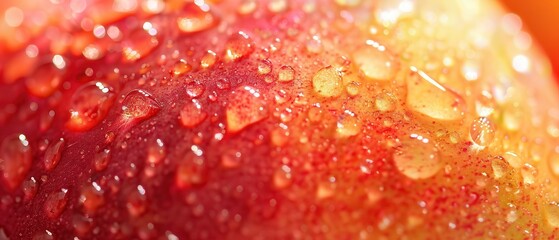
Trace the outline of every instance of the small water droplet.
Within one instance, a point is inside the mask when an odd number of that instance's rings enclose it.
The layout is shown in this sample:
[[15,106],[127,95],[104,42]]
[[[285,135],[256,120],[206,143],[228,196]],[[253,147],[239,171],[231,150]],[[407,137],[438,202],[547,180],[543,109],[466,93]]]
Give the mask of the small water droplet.
[[276,146],[281,147],[288,143],[289,137],[289,132],[286,124],[285,126],[283,123],[279,125],[279,127],[271,131],[270,136],[271,143]]
[[217,59],[217,54],[214,52],[210,50],[208,50],[205,55],[201,58],[200,62],[200,66],[203,68],[208,68],[212,66],[216,63]]
[[4,139],[0,147],[0,169],[2,173],[2,177],[8,189],[13,190],[17,188],[25,178],[32,164],[32,150],[26,136],[22,134],[10,136]]
[[93,165],[96,171],[102,171],[106,169],[109,163],[110,159],[110,150],[108,149],[103,149],[103,150],[95,154],[93,160]]
[[122,43],[122,52],[123,58],[122,58],[124,62],[134,62],[146,56],[150,53],[159,45],[159,41],[156,36],[152,36],[146,30],[142,29],[138,29],[128,36]]
[[320,105],[316,104],[317,105],[313,105],[308,111],[308,117],[311,122],[319,122],[322,118],[323,111],[322,110],[320,107]]
[[368,39],[366,46],[363,47],[355,52],[353,56],[353,59],[355,63],[367,78],[378,81],[388,81],[393,80],[399,67],[392,59],[389,53],[387,52],[385,47],[374,41]]
[[231,93],[230,100],[227,105],[226,113],[227,123],[227,129],[231,134],[239,131],[250,125],[251,125],[264,119],[268,116],[267,104],[259,92],[259,91],[252,87],[248,86],[242,86]]
[[263,60],[258,61],[258,67],[257,65],[258,72],[259,74],[264,75],[270,73],[272,70],[272,65],[271,61],[267,59],[263,59]]
[[321,40],[318,36],[314,35],[306,42],[306,48],[307,52],[312,53],[319,53],[321,52],[323,47],[322,44]]
[[24,199],[25,201],[29,201],[33,199],[35,196],[37,192],[38,188],[38,184],[35,178],[33,177],[29,178],[31,179],[24,181],[22,185],[24,195]]
[[44,98],[52,95],[56,91],[63,81],[63,71],[57,68],[50,62],[40,66],[36,68],[32,74],[25,79],[25,83],[27,88],[29,92],[35,96]]
[[93,82],[86,84],[76,90],[71,100],[71,109],[70,111],[71,115],[66,125],[70,129],[76,131],[86,131],[94,127],[104,119],[113,104],[115,96],[111,87],[104,83],[100,82]]
[[552,201],[544,205],[544,215],[549,225],[554,228],[559,228],[559,203],[555,202],[556,201]]
[[394,152],[393,159],[398,170],[407,177],[415,180],[422,179],[426,179],[431,177],[438,173],[442,166],[442,163],[439,155],[439,151],[433,142],[423,136],[416,134],[412,134],[408,137],[406,137],[401,140],[401,146]]
[[148,150],[146,162],[149,164],[157,164],[159,163],[165,158],[166,154],[166,150],[165,145],[161,139],[156,139],[156,141],[151,144],[148,148]]
[[183,59],[181,59],[175,63],[171,72],[174,76],[179,76],[192,70],[192,66],[185,60]]
[[68,190],[64,188],[50,194],[47,198],[44,204],[44,209],[45,213],[49,218],[53,219],[57,219],[62,213],[65,209],[68,200],[67,195]]
[[493,171],[494,177],[495,179],[499,179],[503,177],[508,174],[512,170],[509,164],[503,157],[494,157],[491,162],[491,166]]
[[240,31],[229,38],[226,44],[226,53],[225,58],[230,61],[235,61],[247,56],[252,53],[253,49],[253,45],[252,41],[249,36],[245,32]]
[[521,176],[522,174],[524,184],[530,185],[535,183],[537,174],[537,170],[531,165],[529,163],[525,163],[521,168]]
[[149,118],[153,116],[159,112],[161,105],[151,94],[143,90],[136,89],[129,92],[124,99],[122,103],[122,116],[125,122],[130,122],[134,121],[138,122]]
[[282,66],[278,71],[278,81],[281,82],[289,82],[294,80],[295,76],[295,70],[290,66]]
[[333,67],[329,66],[321,69],[315,73],[312,79],[312,84],[314,92],[323,97],[336,97],[340,96],[343,92],[344,88],[343,87],[341,74]]
[[65,139],[61,138],[57,141],[52,143],[47,149],[44,156],[44,166],[47,171],[50,171],[54,169],[57,165],[61,158],[62,153],[64,149],[65,143]]
[[180,119],[182,126],[186,127],[187,128],[192,128],[198,125],[203,122],[206,118],[207,117],[207,113],[202,109],[202,105],[201,104],[198,100],[194,99],[190,100],[192,101],[187,101],[180,111]]
[[346,110],[342,116],[338,119],[336,131],[337,136],[341,138],[347,138],[349,137],[358,135],[361,131],[361,123],[354,113],[348,110]]
[[472,122],[470,129],[470,136],[473,142],[478,145],[481,146],[488,146],[493,141],[495,134],[495,130],[492,122],[488,119],[484,117],[480,117]]
[[241,152],[232,150],[227,150],[221,157],[221,165],[225,168],[235,168],[239,166],[241,164],[242,158],[241,159],[242,155]]
[[[191,98],[196,98],[200,96],[204,93],[205,89],[204,85],[194,82],[193,82],[186,85],[186,91],[187,95]],[[218,88],[222,87],[224,86],[220,85],[221,81],[218,81]]]
[[416,113],[438,120],[452,121],[463,118],[465,109],[465,102],[459,95],[441,85],[425,73],[412,66],[411,70],[415,77],[408,78],[407,89],[408,91],[406,101],[407,106]]
[[210,6],[201,1],[202,4],[198,4],[193,2],[190,2],[185,4],[178,17],[177,18],[177,23],[178,27],[182,32],[187,33],[193,33],[202,31],[206,30],[210,28],[216,24],[218,20],[216,16],[211,12]]
[[135,189],[134,188],[128,196],[128,199],[126,205],[127,209],[129,213],[132,217],[137,217],[141,215],[145,212],[147,208],[147,204],[146,191],[142,185],[138,185]]
[[90,183],[92,184],[87,184],[82,187],[79,199],[80,204],[82,204],[84,213],[90,215],[94,215],[97,210],[100,207],[104,204],[104,195],[103,197],[104,192],[101,188],[99,184],[95,182]]
[[207,179],[207,169],[203,158],[199,157],[195,157],[193,161],[185,161],[178,166],[175,178],[175,182],[178,188],[183,189],[187,189],[193,186],[199,186],[205,183]]
[[517,169],[521,167],[523,162],[522,158],[520,156],[513,152],[506,152],[503,156],[503,157],[513,168]]
[[290,167],[286,165],[282,165],[279,169],[276,170],[273,176],[273,182],[274,186],[278,189],[283,189],[289,187],[292,183],[292,178],[291,169]]
[[51,110],[47,111],[43,111],[40,117],[39,127],[41,132],[48,130],[51,126],[53,121],[56,114],[54,110]]
[[375,101],[375,105],[377,109],[383,112],[392,111],[396,108],[396,97],[391,93],[387,92],[383,92],[376,97]]

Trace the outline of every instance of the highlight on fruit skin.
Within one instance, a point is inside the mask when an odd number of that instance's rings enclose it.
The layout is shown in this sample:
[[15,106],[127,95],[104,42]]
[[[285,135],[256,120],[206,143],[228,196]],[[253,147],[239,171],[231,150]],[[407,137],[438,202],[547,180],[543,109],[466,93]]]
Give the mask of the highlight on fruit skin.
[[211,1],[153,0],[55,1],[37,3],[33,1],[2,1],[3,17],[0,24],[0,239],[441,239],[555,239],[559,233],[559,94],[550,73],[550,66],[522,28],[517,16],[506,12],[494,1],[376,0],[253,0]]

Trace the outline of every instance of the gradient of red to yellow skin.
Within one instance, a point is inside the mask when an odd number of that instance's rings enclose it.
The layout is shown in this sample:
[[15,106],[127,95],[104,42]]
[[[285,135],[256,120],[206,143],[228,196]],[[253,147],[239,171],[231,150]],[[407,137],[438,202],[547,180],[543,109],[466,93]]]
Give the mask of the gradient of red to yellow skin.
[[518,15],[522,18],[525,29],[527,30],[532,34],[534,42],[539,44],[552,63],[555,76],[559,76],[559,29],[556,24],[559,23],[559,1],[553,0],[526,1],[524,0],[501,0],[502,3],[512,12]]

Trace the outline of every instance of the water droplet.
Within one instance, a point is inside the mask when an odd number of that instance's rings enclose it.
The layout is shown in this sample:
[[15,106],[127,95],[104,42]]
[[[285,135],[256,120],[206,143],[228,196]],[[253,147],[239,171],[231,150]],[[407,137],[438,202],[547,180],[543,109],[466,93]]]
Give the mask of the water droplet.
[[125,97],[122,103],[122,116],[125,122],[140,121],[147,119],[153,116],[159,112],[161,106],[159,102],[149,93],[143,90],[136,89],[129,92]]
[[387,81],[392,80],[396,74],[398,67],[394,62],[390,54],[386,51],[385,47],[374,41],[368,39],[367,46],[363,47],[355,52],[353,59],[355,63],[367,78],[378,81]]
[[244,32],[240,31],[229,38],[226,44],[226,54],[225,58],[228,60],[233,61],[240,59],[247,56],[252,53],[253,49],[253,45],[252,41],[248,35]]
[[176,76],[179,76],[190,71],[191,71],[192,67],[190,64],[188,64],[186,60],[182,59],[178,60],[173,66],[171,73]]
[[197,186],[201,185],[205,183],[207,179],[206,174],[207,176],[207,169],[203,159],[201,157],[197,157],[192,161],[186,161],[182,163],[178,166],[175,178],[175,182],[178,188],[183,189],[187,189],[193,186]]
[[316,198],[320,200],[329,198],[335,195],[335,190],[334,185],[330,182],[326,182],[328,183],[321,183],[317,186],[316,197]]
[[232,150],[227,150],[221,157],[221,165],[225,168],[235,168],[239,166],[241,164],[242,158],[241,159],[242,155],[241,152]]
[[231,93],[230,100],[227,105],[226,113],[227,123],[227,128],[230,133],[234,133],[239,131],[250,125],[265,119],[268,115],[267,104],[259,92],[259,91],[252,87],[248,86],[242,86]]
[[459,95],[441,85],[425,73],[412,66],[411,71],[417,76],[408,78],[407,89],[408,91],[406,101],[407,106],[416,113],[438,120],[452,121],[463,118],[465,109],[465,102]]
[[128,199],[126,205],[127,209],[129,213],[132,217],[137,217],[141,215],[146,211],[147,205],[146,191],[142,185],[139,185],[128,195]]
[[217,59],[217,54],[214,52],[210,50],[208,50],[206,54],[201,58],[200,65],[203,68],[208,68],[212,66],[216,63]]
[[277,128],[271,131],[270,136],[271,143],[276,146],[281,147],[288,143],[289,137],[289,133],[288,129],[286,125],[282,123],[282,124],[279,125],[279,128]]
[[88,184],[82,187],[81,192],[79,198],[79,202],[82,204],[84,213],[90,215],[95,214],[98,208],[104,204],[104,195],[103,197],[104,192],[101,188],[99,184],[95,182],[90,183],[92,184]]
[[329,66],[330,67],[323,68],[318,71],[314,75],[312,79],[312,84],[314,92],[323,97],[336,97],[340,96],[343,92],[344,88],[343,87],[341,74],[333,67]]
[[[186,92],[188,96],[192,98],[196,98],[202,95],[205,90],[205,89],[204,85],[194,82],[193,82],[186,85]],[[222,81],[218,81],[218,89],[220,86],[223,87],[221,84],[222,83],[223,83]]]
[[146,162],[149,164],[157,164],[166,157],[166,151],[165,146],[162,140],[160,139],[156,139],[156,141],[151,144],[148,148],[148,152]]
[[50,110],[48,111],[43,111],[40,117],[39,124],[39,128],[41,132],[48,130],[51,126],[55,116],[55,112],[54,110]]
[[313,36],[306,42],[306,48],[307,52],[312,53],[320,53],[322,50],[322,44],[321,40],[317,35]]
[[35,178],[33,177],[29,178],[31,179],[24,181],[22,185],[24,195],[24,199],[25,201],[29,201],[33,199],[37,192],[38,188],[38,184]]
[[208,29],[215,25],[217,21],[217,19],[212,13],[209,6],[203,2],[200,4],[193,3],[186,3],[177,18],[177,23],[178,27],[182,32],[187,33],[193,33],[203,31]]
[[523,178],[524,185],[525,184],[530,185],[535,183],[537,174],[537,170],[531,165],[528,163],[527,163],[522,166],[521,171],[520,171]]
[[207,117],[207,113],[202,109],[202,105],[201,104],[198,100],[194,99],[190,100],[192,101],[187,101],[183,107],[180,112],[180,119],[182,126],[186,127],[187,128],[192,128],[203,122],[206,118]]
[[377,109],[383,112],[392,111],[396,108],[396,98],[392,93],[384,92],[383,92],[376,97],[375,101],[375,105]]
[[270,60],[266,59],[262,60],[260,60],[257,67],[258,71],[259,74],[264,75],[270,73],[272,70],[272,64]]
[[61,158],[62,153],[64,149],[65,144],[65,140],[61,137],[59,140],[51,144],[47,149],[45,153],[44,160],[44,166],[47,171],[50,171],[54,169],[57,165]]
[[439,151],[433,142],[423,136],[416,134],[411,134],[410,136],[402,139],[401,142],[401,146],[395,151],[393,156],[394,162],[398,170],[407,177],[415,180],[420,179],[426,179],[432,177],[441,169],[442,163],[439,155]]
[[151,35],[143,29],[138,29],[128,36],[122,43],[122,50],[123,58],[122,58],[124,62],[134,62],[144,57],[150,53],[159,45],[159,41],[156,37]]
[[93,165],[96,171],[102,171],[107,168],[108,165],[110,160],[110,150],[108,149],[103,149],[103,150],[95,154],[93,160]]
[[115,96],[111,87],[101,82],[92,82],[87,84],[86,84],[76,90],[71,100],[71,109],[70,111],[71,115],[66,125],[69,129],[77,131],[86,131],[94,127],[104,119],[113,104]]
[[491,162],[491,166],[493,170],[493,172],[495,179],[499,179],[503,177],[511,171],[510,165],[508,164],[504,158],[500,157],[494,157]]
[[295,76],[295,70],[290,66],[281,66],[278,73],[278,81],[283,82],[289,82],[294,80]]
[[25,79],[25,83],[27,88],[29,92],[35,96],[44,98],[49,96],[53,94],[59,87],[63,80],[63,71],[57,68],[50,62],[40,66],[36,68],[32,74]]
[[361,123],[354,113],[348,110],[346,110],[342,116],[338,119],[336,131],[337,136],[341,138],[347,138],[349,137],[358,135],[361,131]]
[[544,215],[547,220],[547,222],[550,226],[555,228],[559,228],[559,203],[553,201],[546,204],[544,204]]
[[513,168],[517,169],[521,167],[523,162],[520,156],[513,152],[506,152],[503,156],[503,157]]
[[320,107],[320,105],[316,104],[318,105],[313,105],[308,111],[308,117],[311,122],[319,122],[322,118],[323,111],[322,110]]
[[65,208],[68,200],[67,195],[68,190],[63,188],[58,191],[51,193],[47,198],[44,204],[44,209],[45,213],[48,217],[52,219],[56,219],[61,215]]
[[32,150],[26,136],[22,134],[18,135],[13,135],[4,139],[0,147],[0,169],[2,173],[2,177],[8,189],[13,190],[17,188],[25,178],[32,164]]
[[495,130],[493,125],[491,121],[488,119],[484,117],[480,117],[472,122],[470,129],[470,136],[473,142],[478,145],[481,146],[487,146],[493,141],[495,134]]
[[282,165],[279,169],[276,170],[273,176],[273,182],[274,186],[278,189],[283,189],[289,187],[292,183],[292,178],[291,169],[290,167],[286,165]]

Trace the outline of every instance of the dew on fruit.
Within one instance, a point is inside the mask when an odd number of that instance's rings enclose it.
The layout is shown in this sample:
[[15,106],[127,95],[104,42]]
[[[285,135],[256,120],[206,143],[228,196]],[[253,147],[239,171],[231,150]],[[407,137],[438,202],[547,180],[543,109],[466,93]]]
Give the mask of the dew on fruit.
[[45,213],[49,218],[53,219],[57,219],[62,213],[65,209],[68,201],[68,195],[67,197],[68,190],[64,188],[60,189],[60,190],[53,192],[49,194],[44,204],[44,209]]
[[206,4],[203,1],[199,4],[192,2],[186,3],[177,18],[177,23],[178,29],[184,33],[194,33],[206,30],[210,28],[216,24],[217,20],[216,16],[210,11],[210,6]]
[[509,173],[512,169],[508,162],[502,157],[496,157],[491,160],[491,165],[493,172],[494,177],[495,179],[499,179],[503,177]]
[[410,110],[433,119],[438,120],[451,121],[463,118],[465,110],[465,103],[461,96],[446,88],[422,71],[414,67],[411,67],[412,74],[418,74],[409,78],[408,77],[406,104]]
[[492,122],[487,118],[485,117],[481,117],[473,121],[470,127],[470,137],[473,142],[478,145],[484,147],[490,145],[493,140],[495,136],[495,129]]
[[35,196],[37,192],[38,188],[38,184],[35,178],[33,177],[31,177],[31,178],[23,182],[22,187],[22,188],[24,195],[24,199],[25,201],[29,201],[33,199]]
[[288,6],[288,1],[286,0],[271,0],[269,1],[268,2],[267,7],[269,11],[274,13],[278,13],[282,12],[286,10]]
[[558,203],[554,201],[550,201],[552,202],[544,203],[543,205],[544,215],[549,225],[554,228],[559,228],[559,203]]
[[[204,85],[194,82],[193,82],[186,85],[186,91],[187,95],[191,98],[196,98],[200,96],[204,93],[205,89]],[[223,86],[220,87],[218,84],[218,88],[220,88],[220,90]],[[217,83],[220,84],[221,80]]]
[[156,139],[154,143],[153,141],[148,148],[147,157],[146,162],[149,164],[157,164],[159,163],[165,158],[167,150],[166,150],[164,142],[160,139]]
[[233,150],[229,150],[222,154],[221,159],[221,165],[225,168],[234,168],[238,167],[241,163],[242,159],[242,153],[238,151]]
[[182,59],[181,59],[178,61],[173,65],[172,74],[176,76],[179,76],[192,70],[192,66],[189,64],[188,64],[186,60]]
[[521,157],[517,154],[513,152],[507,151],[503,156],[503,158],[507,161],[509,165],[516,169],[520,168],[521,167],[523,162]]
[[397,65],[391,58],[385,47],[376,42],[372,40],[367,40],[365,46],[355,52],[353,56],[353,60],[366,77],[372,80],[379,81],[389,81],[393,79],[398,69]]
[[102,82],[91,82],[84,85],[76,90],[71,99],[70,105],[71,107],[70,111],[71,115],[67,123],[67,127],[72,130],[79,131],[86,131],[94,127],[102,121],[108,113],[114,102],[115,96],[111,87]]
[[414,180],[425,179],[432,177],[439,172],[442,167],[442,161],[439,155],[439,150],[433,142],[424,136],[416,134],[410,134],[410,135],[401,139],[401,146],[394,152],[393,157],[394,162],[398,170],[407,177]]
[[65,146],[65,141],[62,137],[55,142],[52,143],[47,149],[44,156],[44,166],[47,171],[51,171],[52,170],[56,167],[61,158],[61,156]]
[[47,63],[38,67],[34,70],[32,74],[25,79],[25,83],[28,91],[35,96],[43,98],[51,96],[59,87],[63,81],[62,77],[64,72],[51,63]]
[[361,131],[361,123],[360,121],[354,113],[348,110],[346,110],[339,118],[336,127],[336,133],[339,138],[346,138],[358,135]]
[[4,139],[0,147],[0,168],[5,185],[10,190],[15,190],[25,178],[31,167],[33,154],[32,149],[29,142],[24,134],[10,136]]
[[208,68],[212,66],[216,63],[217,59],[217,54],[214,52],[210,50],[208,50],[205,55],[201,58],[200,62],[200,66],[203,68]]
[[95,182],[90,183],[92,184],[87,184],[81,188],[81,192],[79,197],[79,201],[83,208],[84,213],[91,215],[95,214],[98,208],[104,204],[104,192],[99,184]]
[[143,29],[138,29],[130,35],[127,39],[122,42],[122,52],[123,58],[122,58],[124,62],[134,62],[146,56],[150,53],[159,45],[159,41],[156,37],[151,35]]
[[272,70],[272,65],[271,61],[267,59],[264,59],[259,61],[258,60],[258,64],[257,69],[259,74],[264,75],[270,73]]
[[138,186],[134,189],[132,191],[128,196],[126,207],[128,211],[129,214],[133,217],[137,217],[141,215],[145,212],[147,208],[147,204],[146,191],[142,185],[136,185]]
[[179,164],[175,177],[175,182],[176,186],[180,189],[187,189],[194,186],[199,186],[205,183],[207,180],[206,173],[207,175],[207,168],[204,161],[202,157],[196,157],[191,161],[185,161]]
[[295,76],[295,71],[291,66],[283,65],[285,66],[281,66],[278,71],[278,76],[277,80],[280,82],[289,82],[294,80]]
[[480,67],[477,63],[477,61],[474,61],[470,60],[463,63],[461,70],[463,77],[468,81],[474,81],[478,79],[480,74]]
[[490,92],[486,91],[482,91],[480,95],[478,96],[476,101],[475,104],[476,113],[481,117],[486,117],[490,115],[494,112],[495,104],[493,97]]
[[226,43],[225,58],[230,61],[238,60],[247,56],[252,53],[254,47],[251,39],[247,33],[241,31],[234,34],[228,39]]
[[312,78],[312,84],[314,92],[323,97],[329,97],[331,98],[340,96],[344,91],[341,74],[333,67],[329,66],[321,69],[314,74]]
[[108,149],[103,149],[95,154],[93,157],[93,166],[96,171],[102,171],[106,169],[110,161],[110,150]]
[[281,147],[287,144],[289,139],[289,133],[287,125],[281,123],[278,128],[276,128],[270,132],[270,140],[273,145],[279,147]]
[[201,123],[206,119],[207,115],[207,114],[203,109],[202,105],[199,100],[195,99],[186,102],[182,108],[181,107],[180,116],[180,121],[182,125],[183,126],[187,128],[191,128],[195,127]]
[[51,231],[47,230],[45,230],[35,234],[34,235],[32,239],[33,240],[53,240],[55,239],[54,236]]
[[307,52],[312,53],[319,53],[321,52],[323,48],[321,38],[315,35],[314,34],[306,43],[306,48]]
[[78,235],[79,236],[85,237],[90,231],[93,226],[93,219],[89,217],[81,215],[82,214],[75,214],[72,218],[72,225],[75,231]]
[[521,167],[521,171],[520,172],[523,179],[524,184],[529,185],[534,184],[536,180],[537,172],[537,171],[535,168],[535,167],[528,163],[526,163]]
[[282,165],[281,167],[276,170],[273,176],[273,184],[275,188],[279,189],[283,189],[289,187],[292,183],[292,175],[291,171],[292,171],[290,167],[286,165]]
[[267,103],[263,98],[258,90],[250,86],[241,86],[231,93],[230,99],[227,105],[226,111],[227,127],[228,132],[232,133],[236,133],[250,125],[251,125],[264,119],[268,116]]
[[144,90],[139,89],[135,89],[126,94],[121,106],[122,113],[122,117],[125,122],[138,121],[144,120],[150,118],[156,114],[160,111],[161,105],[150,93]]
[[375,107],[379,110],[383,112],[392,111],[396,108],[396,98],[393,94],[388,92],[386,92],[379,94],[375,99]]

